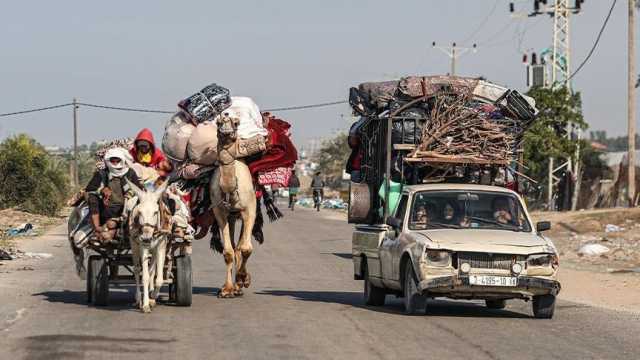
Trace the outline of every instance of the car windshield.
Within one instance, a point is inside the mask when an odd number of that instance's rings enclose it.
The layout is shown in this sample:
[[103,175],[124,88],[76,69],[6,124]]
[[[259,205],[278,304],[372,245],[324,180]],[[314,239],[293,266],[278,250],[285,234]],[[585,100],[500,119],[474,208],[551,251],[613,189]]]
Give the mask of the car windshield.
[[423,191],[415,194],[409,221],[409,229],[414,230],[437,229],[462,229],[473,228],[531,232],[531,227],[519,200],[512,194],[498,192],[480,191]]

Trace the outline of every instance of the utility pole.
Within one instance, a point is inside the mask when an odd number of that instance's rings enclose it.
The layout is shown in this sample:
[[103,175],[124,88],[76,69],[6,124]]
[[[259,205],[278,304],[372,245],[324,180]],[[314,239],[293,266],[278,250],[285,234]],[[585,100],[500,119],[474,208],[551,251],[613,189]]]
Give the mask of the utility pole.
[[[572,7],[569,0],[533,0],[533,11],[526,16],[531,17],[542,15],[548,15],[553,17],[553,29],[552,36],[553,44],[551,52],[551,86],[557,86],[566,87],[571,94],[571,84],[569,80],[571,73],[570,21],[570,15],[580,13],[584,0],[573,0],[573,6]],[[581,174],[579,155],[579,147],[572,157],[567,160],[549,173],[549,182],[553,183],[555,179],[553,174],[566,168],[566,171],[570,172],[575,179],[575,185],[572,194],[563,194],[566,196],[571,196],[570,208],[574,211],[577,206],[581,183]],[[566,136],[571,139],[573,132],[573,124],[567,124]],[[511,14],[515,13],[514,4],[512,1],[509,7]],[[581,131],[579,128],[575,130],[578,141],[581,137]]]
[[474,54],[477,50],[477,46],[475,42],[471,48],[465,47],[458,47],[455,42],[450,46],[437,46],[435,40],[432,44],[432,47],[440,50],[444,53],[451,58],[451,68],[450,75],[454,76],[456,73],[456,60],[461,56],[471,50]]
[[74,155],[73,163],[74,165],[74,169],[73,180],[75,186],[79,186],[79,177],[78,154],[78,130],[77,115],[77,111],[78,107],[76,97],[73,100],[73,127],[74,147],[73,151]]
[[636,163],[635,154],[636,112],[635,103],[635,84],[636,80],[635,67],[635,8],[636,7],[635,0],[628,0],[628,89],[628,189],[627,194],[630,208],[635,206],[635,196],[636,192],[635,183],[635,167]]

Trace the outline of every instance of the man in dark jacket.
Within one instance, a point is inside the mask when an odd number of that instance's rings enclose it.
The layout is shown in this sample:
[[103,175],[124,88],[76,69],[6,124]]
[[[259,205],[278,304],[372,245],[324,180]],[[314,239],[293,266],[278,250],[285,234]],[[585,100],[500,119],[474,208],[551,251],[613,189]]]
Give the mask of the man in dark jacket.
[[300,181],[296,174],[295,170],[294,169],[288,183],[289,197],[289,208],[293,210],[296,196],[299,190],[300,185]]
[[88,202],[91,218],[91,223],[93,227],[96,239],[104,243],[108,243],[112,241],[116,233],[117,223],[115,219],[119,218],[123,213],[125,202],[125,198],[128,188],[126,181],[127,179],[141,188],[143,187],[134,171],[129,167],[127,151],[122,148],[114,148],[107,151],[104,157],[105,169],[96,171],[85,189],[88,196]]
[[321,176],[321,172],[319,170],[315,175],[312,180],[311,187],[313,192],[313,196],[316,209],[319,211],[320,209],[320,205],[322,201],[324,196],[323,192],[325,185],[325,183]]

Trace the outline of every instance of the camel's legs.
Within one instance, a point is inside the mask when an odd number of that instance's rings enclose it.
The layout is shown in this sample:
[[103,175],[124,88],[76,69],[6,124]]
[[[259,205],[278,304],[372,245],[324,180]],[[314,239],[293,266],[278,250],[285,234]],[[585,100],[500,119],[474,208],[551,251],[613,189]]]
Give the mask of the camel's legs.
[[234,296],[234,285],[232,281],[232,277],[234,257],[234,253],[230,236],[230,232],[228,218],[228,212],[217,207],[213,209],[215,217],[219,227],[222,232],[223,246],[223,255],[226,265],[226,276],[224,284],[218,295],[220,297],[225,298]]
[[243,222],[242,231],[236,251],[236,255],[239,260],[238,265],[238,269],[236,279],[237,286],[248,288],[251,282],[251,278],[247,268],[247,263],[253,249],[251,240],[252,232],[255,220],[255,216],[251,214],[251,212],[245,209],[241,213]]

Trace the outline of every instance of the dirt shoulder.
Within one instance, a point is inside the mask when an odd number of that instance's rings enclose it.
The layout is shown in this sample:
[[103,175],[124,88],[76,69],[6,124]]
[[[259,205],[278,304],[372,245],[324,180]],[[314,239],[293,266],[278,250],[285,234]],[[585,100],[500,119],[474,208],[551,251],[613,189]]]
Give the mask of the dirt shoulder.
[[[13,209],[0,210],[0,249],[14,255],[20,249],[23,242],[45,234],[57,226],[63,224],[66,220],[66,212],[58,216],[52,217],[34,214],[29,213]],[[30,224],[30,230],[14,234],[11,234],[11,230],[15,230],[25,226],[25,224]]]

